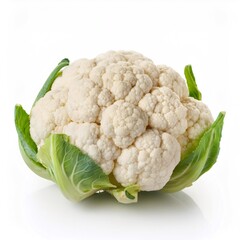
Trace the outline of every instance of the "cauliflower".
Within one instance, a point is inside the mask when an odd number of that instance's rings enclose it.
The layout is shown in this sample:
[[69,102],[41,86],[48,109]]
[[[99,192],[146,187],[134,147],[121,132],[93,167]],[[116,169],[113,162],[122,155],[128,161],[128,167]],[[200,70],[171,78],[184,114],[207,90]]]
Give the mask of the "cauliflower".
[[[79,201],[91,195],[99,190],[106,190],[114,196],[121,202],[133,202],[137,200],[137,191],[178,191],[189,185],[210,168],[216,160],[218,151],[212,153],[209,161],[202,152],[210,146],[209,155],[212,149],[218,149],[220,140],[224,114],[220,114],[217,120],[213,124],[213,118],[209,109],[201,100],[201,94],[197,87],[191,66],[186,66],[185,71],[187,82],[173,69],[164,65],[156,65],[149,59],[138,53],[131,51],[111,51],[100,55],[93,59],[80,59],[69,65],[69,61],[65,58],[54,70],[39,93],[29,115],[20,106],[16,106],[15,120],[20,142],[20,148],[24,158],[29,167],[40,176],[51,179],[57,183],[67,198]],[[197,146],[186,158],[181,158],[192,146]],[[196,162],[197,166],[193,165],[189,166],[189,155]],[[197,174],[189,174],[194,172],[198,170]],[[212,133],[216,137],[209,137]]]

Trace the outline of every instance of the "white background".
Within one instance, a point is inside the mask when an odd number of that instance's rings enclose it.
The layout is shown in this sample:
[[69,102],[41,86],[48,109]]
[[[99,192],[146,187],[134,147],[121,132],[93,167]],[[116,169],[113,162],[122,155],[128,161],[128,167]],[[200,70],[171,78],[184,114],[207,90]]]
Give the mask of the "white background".
[[[92,1],[49,1],[0,1],[1,46],[0,59],[0,125],[1,131],[0,144],[1,148],[0,169],[0,239],[50,239],[54,240],[71,239],[117,239],[204,239],[209,240],[232,239],[240,239],[239,221],[240,217],[239,177],[240,167],[239,149],[240,121],[239,67],[240,21],[239,15],[240,5],[237,1],[143,1]],[[98,54],[112,49],[133,50],[138,51],[153,59],[155,63],[170,65],[182,75],[185,64],[192,64],[199,87],[203,94],[203,101],[207,103],[215,118],[222,109],[227,112],[219,158],[215,166],[190,188],[172,195],[165,195],[157,193],[140,194],[139,203],[134,205],[122,205],[106,194],[94,196],[78,204],[72,203],[65,199],[57,188],[53,184],[34,175],[25,165],[20,155],[13,120],[14,104],[21,103],[28,112],[33,100],[49,73],[61,59],[67,57],[72,60],[84,57],[93,57]]]

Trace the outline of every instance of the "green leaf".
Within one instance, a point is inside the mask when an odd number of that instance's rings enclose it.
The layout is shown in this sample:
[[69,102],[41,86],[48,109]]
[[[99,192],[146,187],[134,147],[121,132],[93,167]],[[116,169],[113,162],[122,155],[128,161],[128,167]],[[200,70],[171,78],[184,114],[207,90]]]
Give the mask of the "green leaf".
[[191,65],[187,65],[186,67],[185,65],[184,73],[186,78],[189,91],[189,95],[194,98],[198,100],[201,100],[202,99],[202,95],[197,86],[195,78],[192,70],[192,66]]
[[66,57],[65,59],[63,59],[51,73],[42,87],[35,100],[33,106],[34,106],[36,102],[48,92],[51,88],[54,81],[60,74],[61,73],[60,70],[64,67],[69,65],[69,61]]
[[220,147],[220,141],[221,139],[225,113],[221,111],[215,121],[208,130],[205,131],[203,135],[199,138],[198,143],[195,149],[187,155],[184,155],[184,157],[177,166],[174,170],[172,175],[169,181],[162,190],[166,192],[174,192],[179,191],[186,187],[191,186],[193,182],[197,180],[200,176],[206,172],[213,166],[217,159],[219,153]]
[[131,185],[124,188],[125,187],[120,187],[116,189],[110,190],[107,191],[116,198],[118,202],[126,204],[132,203],[136,203],[138,200],[138,193],[140,190],[139,186],[137,185]]
[[51,134],[45,141],[44,145],[39,149],[37,156],[43,165],[48,169],[52,176],[54,180],[59,186],[65,196],[69,199],[75,201],[80,201],[88,197],[94,193],[99,190],[106,190],[116,187],[111,184],[108,177],[96,163],[87,155],[83,153],[80,149],[73,145],[69,143],[69,139],[66,135],[62,134]]
[[24,160],[30,169],[38,175],[44,178],[49,179],[50,179],[49,173],[48,173],[46,169],[38,160],[36,156],[37,152],[37,147],[35,143],[32,139],[30,135],[30,121],[29,116],[26,112],[22,107],[21,105],[16,105],[15,108],[15,124],[18,135],[20,152]]

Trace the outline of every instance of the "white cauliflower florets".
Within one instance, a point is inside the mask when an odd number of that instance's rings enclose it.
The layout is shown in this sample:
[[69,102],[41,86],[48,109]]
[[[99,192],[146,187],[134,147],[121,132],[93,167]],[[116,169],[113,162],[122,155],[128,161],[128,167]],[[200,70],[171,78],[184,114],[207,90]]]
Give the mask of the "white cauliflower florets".
[[171,134],[176,137],[185,132],[187,125],[186,116],[187,110],[182,104],[178,96],[170,89],[166,87],[159,88],[154,88],[152,92],[145,95],[139,102],[139,106],[142,110],[148,114],[149,118],[149,126],[158,130],[167,132]]
[[169,88],[177,94],[180,98],[184,98],[188,97],[188,89],[184,80],[178,73],[171,68],[164,65],[158,65],[157,67],[159,71],[159,84],[160,86],[164,86]]
[[68,116],[65,106],[67,101],[68,95],[68,90],[64,88],[58,89],[47,92],[44,97],[40,99],[37,103],[32,109],[30,117],[30,121],[31,127],[30,126],[31,135],[33,139],[37,145],[42,145],[46,137],[52,132],[58,131],[62,129],[64,125],[68,124],[70,122],[70,118]]
[[72,82],[71,86],[69,87],[68,98],[66,105],[67,110],[68,114],[72,121],[81,123],[82,122],[95,122],[97,118],[100,111],[100,108],[98,104],[98,95],[100,94],[101,90],[95,83],[88,79],[84,78],[83,79],[77,80]]
[[144,74],[144,71],[136,65],[132,65],[131,63],[127,62],[119,62],[117,63],[113,63],[107,66],[102,77],[102,81],[103,87],[107,89],[111,92],[115,99],[115,100],[126,99],[126,101],[137,104],[142,97],[145,93],[149,92],[152,87],[152,81],[148,75]]
[[188,97],[182,101],[183,105],[187,108],[187,128],[183,135],[178,136],[178,140],[181,146],[183,152],[188,148],[186,147],[190,146],[193,141],[198,138],[203,131],[210,127],[213,122],[213,118],[211,113],[207,106],[203,103],[191,97]]
[[135,184],[139,185],[141,190],[149,191],[158,190],[162,188],[169,180],[173,170],[180,160],[180,148],[179,144],[175,138],[170,135],[166,133],[160,133],[155,129],[153,130],[148,130],[142,135],[136,139],[134,145],[122,150],[122,154],[118,157],[116,165],[114,169],[114,175],[118,182],[119,182],[124,186]]
[[172,69],[163,65],[157,66],[149,59],[138,53],[130,51],[111,51],[100,55],[93,59],[80,59],[65,67],[53,83],[51,90],[33,106],[30,116],[30,132],[33,139],[40,148],[46,138],[52,133],[62,133],[69,136],[70,142],[89,155],[103,170],[107,174],[113,173],[116,179],[124,186],[132,184],[138,184],[142,190],[148,191],[161,189],[169,179],[173,170],[180,160],[181,148],[184,152],[189,143],[195,140],[202,131],[209,127],[213,120],[210,112],[206,106],[201,102],[188,97],[188,89],[182,77]]
[[112,105],[107,108],[102,114],[101,124],[101,128],[103,132],[106,136],[111,137],[116,145],[121,148],[126,148],[134,142],[135,138],[141,135],[145,131],[148,121],[147,114],[138,107],[130,103],[121,100],[116,102]]
[[90,73],[92,69],[96,64],[94,59],[92,60],[85,59],[81,59],[74,62],[68,67],[63,70],[62,75],[64,77],[69,78],[77,76],[79,78],[88,78]]

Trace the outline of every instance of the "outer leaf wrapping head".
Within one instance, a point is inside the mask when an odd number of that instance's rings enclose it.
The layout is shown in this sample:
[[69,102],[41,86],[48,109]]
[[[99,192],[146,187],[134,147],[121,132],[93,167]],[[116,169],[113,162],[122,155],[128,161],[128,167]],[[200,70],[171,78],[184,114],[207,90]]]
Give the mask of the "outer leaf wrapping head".
[[203,135],[199,139],[197,145],[195,149],[183,158],[174,170],[172,175],[169,181],[162,190],[166,192],[174,192],[179,191],[186,187],[190,186],[195,181],[203,174],[207,171],[213,166],[216,161],[220,148],[220,142],[222,134],[222,130],[224,121],[225,113],[221,111],[215,121],[209,129],[205,131]]
[[36,156],[37,152],[37,147],[30,135],[30,123],[29,116],[26,112],[22,107],[21,105],[16,105],[15,108],[15,124],[18,135],[20,152],[24,160],[27,165],[33,172],[42,177],[48,179],[50,179],[48,172],[44,166],[39,162]]
[[67,136],[62,134],[52,134],[45,140],[45,144],[39,149],[39,151],[37,155],[43,165],[48,169],[51,174],[53,179],[59,186],[66,197],[74,201],[79,201],[93,194],[98,190],[111,189],[115,187],[115,186],[111,184],[108,177],[96,163],[86,154],[82,153],[80,149],[69,143],[69,140]]

